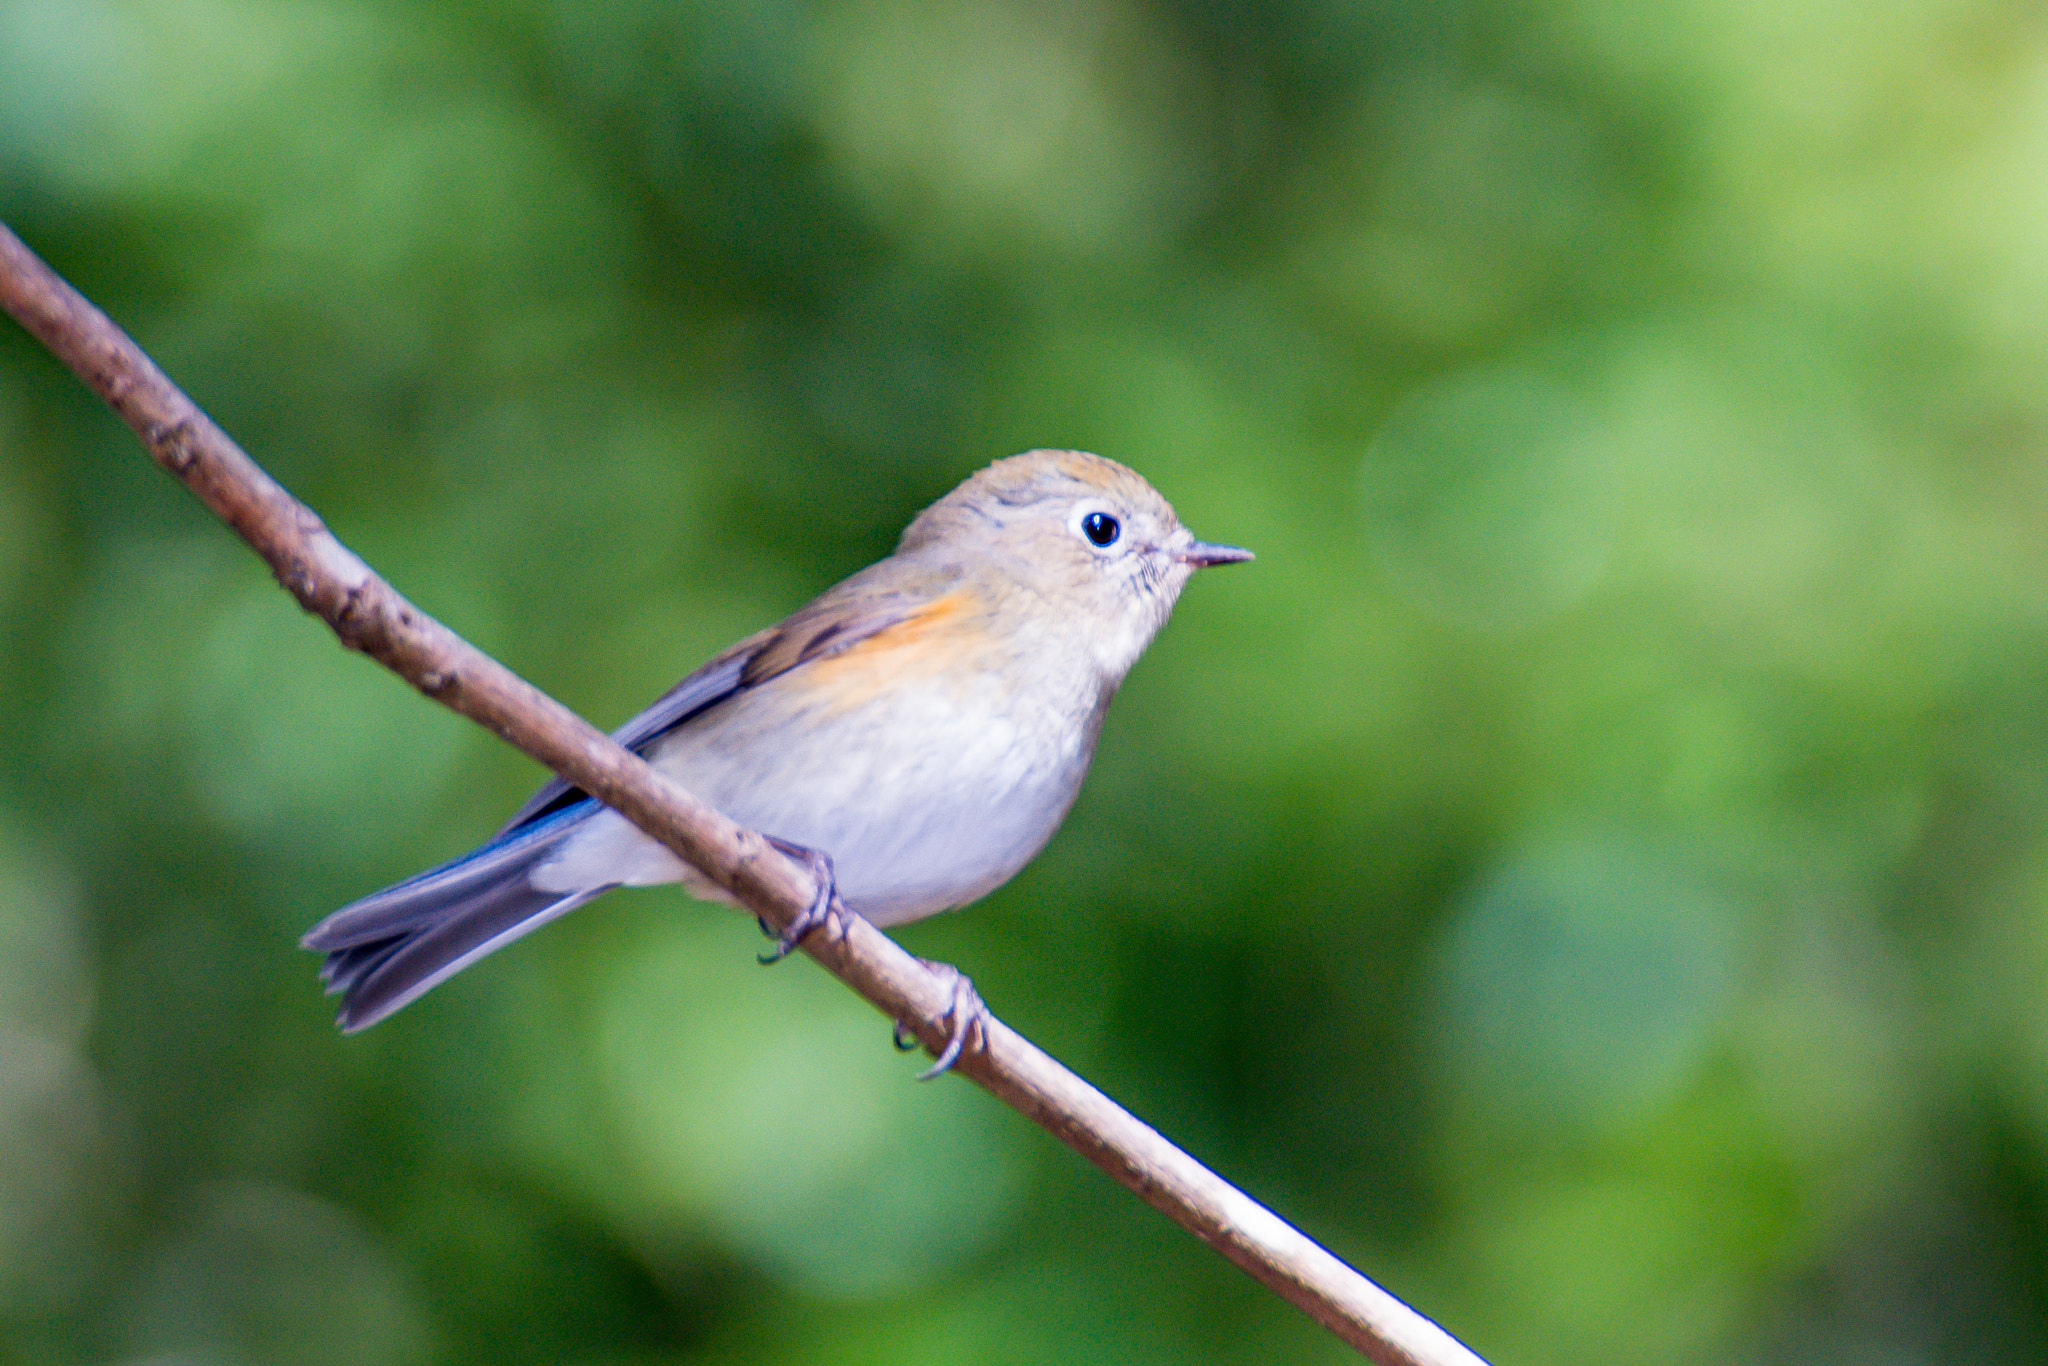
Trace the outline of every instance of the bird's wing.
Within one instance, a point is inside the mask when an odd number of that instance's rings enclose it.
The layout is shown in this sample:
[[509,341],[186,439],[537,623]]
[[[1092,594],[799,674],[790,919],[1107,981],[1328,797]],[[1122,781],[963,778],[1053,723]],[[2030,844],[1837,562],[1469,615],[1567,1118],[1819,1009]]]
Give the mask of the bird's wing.
[[[649,707],[611,734],[624,747],[642,755],[654,741],[720,702],[808,662],[840,652],[918,614],[930,601],[918,594],[864,590],[861,576],[855,576],[796,612],[780,624],[739,642],[688,675]],[[584,799],[586,793],[561,778],[552,779],[529,798],[498,833],[499,838]]]

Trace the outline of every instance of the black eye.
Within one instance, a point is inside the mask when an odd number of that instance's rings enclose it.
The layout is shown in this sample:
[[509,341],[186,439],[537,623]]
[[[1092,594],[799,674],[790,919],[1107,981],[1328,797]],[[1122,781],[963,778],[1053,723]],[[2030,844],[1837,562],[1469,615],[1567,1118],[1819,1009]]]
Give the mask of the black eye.
[[1082,519],[1081,528],[1088,540],[1098,547],[1108,547],[1117,540],[1121,529],[1117,519],[1103,512],[1091,512]]

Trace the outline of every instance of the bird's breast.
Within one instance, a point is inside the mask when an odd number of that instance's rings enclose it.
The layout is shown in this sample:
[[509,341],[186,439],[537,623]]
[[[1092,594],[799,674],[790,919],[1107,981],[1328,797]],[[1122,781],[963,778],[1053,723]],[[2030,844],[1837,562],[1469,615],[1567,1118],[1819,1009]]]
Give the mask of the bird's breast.
[[910,920],[972,901],[1013,876],[1049,839],[1076,795],[1088,765],[1100,711],[1101,688],[1085,659],[995,633],[969,604],[939,600],[930,611],[734,696],[678,729],[651,755],[657,765],[739,822],[831,855],[846,903],[880,925]]

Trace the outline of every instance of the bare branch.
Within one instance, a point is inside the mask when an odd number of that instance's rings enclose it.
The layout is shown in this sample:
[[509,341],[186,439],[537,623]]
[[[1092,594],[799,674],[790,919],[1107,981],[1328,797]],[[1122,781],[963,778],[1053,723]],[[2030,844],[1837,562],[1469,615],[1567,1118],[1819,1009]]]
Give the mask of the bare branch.
[[[810,873],[690,794],[411,604],[333,537],[318,517],[268,476],[157,368],[131,339],[0,226],[0,303],[134,428],[159,464],[183,481],[266,560],[281,584],[350,646],[378,660],[433,699],[480,723],[610,806],[711,877],[773,926],[787,926],[816,894]],[[982,1045],[963,1054],[956,1069],[1032,1119],[1370,1358],[1387,1366],[1485,1366],[1471,1351],[1174,1146],[1012,1030],[990,1018]],[[803,949],[893,1020],[906,1022],[930,1050],[945,1044],[952,986],[859,917],[845,917],[806,939]]]

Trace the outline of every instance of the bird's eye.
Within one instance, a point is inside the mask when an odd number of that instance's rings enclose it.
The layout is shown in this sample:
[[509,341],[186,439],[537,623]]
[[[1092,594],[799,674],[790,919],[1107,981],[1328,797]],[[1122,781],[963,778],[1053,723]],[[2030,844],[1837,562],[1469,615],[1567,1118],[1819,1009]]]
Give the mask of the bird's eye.
[[1121,530],[1118,519],[1103,512],[1091,512],[1082,519],[1081,528],[1087,539],[1097,547],[1108,547],[1118,539]]

